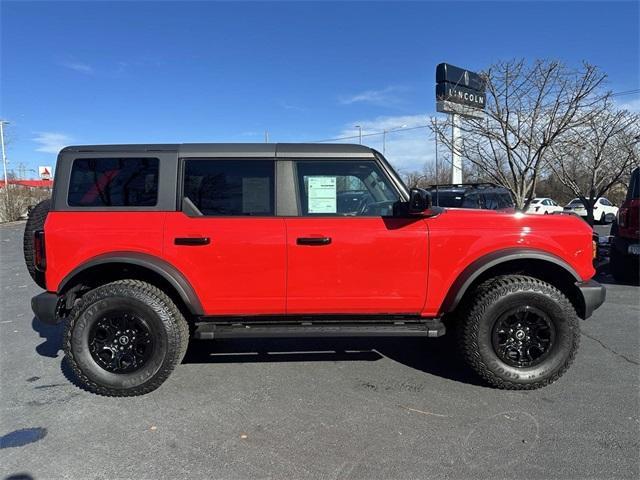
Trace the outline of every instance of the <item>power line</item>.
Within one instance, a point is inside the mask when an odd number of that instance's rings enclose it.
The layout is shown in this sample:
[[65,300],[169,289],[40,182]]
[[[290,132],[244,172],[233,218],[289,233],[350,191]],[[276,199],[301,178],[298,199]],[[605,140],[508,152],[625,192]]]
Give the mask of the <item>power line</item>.
[[[419,129],[428,128],[431,126],[429,125],[420,125],[412,127],[404,128],[399,128],[369,133],[360,133],[356,135],[350,136],[339,137],[314,141],[310,143],[321,143],[345,140],[361,139],[363,137],[369,137],[383,135],[396,132],[402,131],[402,132]],[[640,89],[633,89],[631,90],[611,93],[610,95],[611,97],[628,95],[640,93]]]
[[[368,133],[363,133],[361,136],[366,137],[376,136],[390,133],[402,131],[402,132],[419,129],[426,128],[430,125],[419,125],[413,127],[392,129],[390,130]],[[313,143],[320,143],[344,140],[358,139],[361,135],[355,135],[353,136],[338,137],[336,138],[326,139],[310,142]]]
[[632,94],[640,93],[640,89],[635,89],[631,90],[613,93],[610,96],[614,97],[615,96],[629,95]]

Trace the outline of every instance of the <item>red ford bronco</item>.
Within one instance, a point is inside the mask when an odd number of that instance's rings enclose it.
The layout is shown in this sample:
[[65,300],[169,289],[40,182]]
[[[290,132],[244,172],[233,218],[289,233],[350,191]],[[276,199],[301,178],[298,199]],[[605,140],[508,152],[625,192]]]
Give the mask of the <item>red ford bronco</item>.
[[65,322],[64,348],[68,362],[81,383],[95,393],[116,396],[140,395],[156,389],[182,360],[190,339],[279,336],[442,336],[447,328],[457,331],[461,353],[469,364],[487,383],[500,388],[533,390],[557,380],[572,363],[579,343],[579,318],[585,319],[604,302],[605,288],[592,280],[593,236],[587,224],[574,216],[539,216],[466,209],[445,209],[432,206],[429,193],[419,189],[409,190],[379,152],[360,145],[280,144],[187,144],[163,145],[84,146],[63,148],[58,157],[53,198],[35,207],[26,225],[24,244],[26,264],[34,280],[47,291],[32,298],[34,315],[45,323]]

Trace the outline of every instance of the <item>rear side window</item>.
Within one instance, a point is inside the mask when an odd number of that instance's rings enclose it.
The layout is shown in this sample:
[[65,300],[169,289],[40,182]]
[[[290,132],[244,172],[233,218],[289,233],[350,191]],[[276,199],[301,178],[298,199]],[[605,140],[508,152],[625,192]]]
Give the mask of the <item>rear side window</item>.
[[462,208],[468,208],[475,209],[480,208],[479,195],[475,194],[476,193],[473,193],[465,195],[464,199],[462,203]]
[[188,198],[200,211],[203,215],[218,216],[274,216],[274,174],[275,162],[271,160],[224,160],[190,159],[185,161],[184,176],[184,197]]
[[89,159],[75,159],[72,166],[67,202],[69,206],[90,207],[124,207],[153,206],[157,205],[158,189],[159,159],[155,158],[93,158]]
[[[502,193],[498,195],[498,203],[499,207],[497,208],[510,208],[514,206],[514,203],[509,193]],[[551,202],[547,200],[546,206],[547,205],[551,205]]]

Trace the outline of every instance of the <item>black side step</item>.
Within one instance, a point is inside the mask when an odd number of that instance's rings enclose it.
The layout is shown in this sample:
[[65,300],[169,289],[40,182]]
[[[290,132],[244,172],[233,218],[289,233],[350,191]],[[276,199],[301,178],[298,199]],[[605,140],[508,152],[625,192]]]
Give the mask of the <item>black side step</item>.
[[408,336],[413,337],[439,337],[445,334],[446,330],[445,325],[438,318],[409,322],[359,322],[355,323],[311,321],[305,322],[255,322],[231,323],[201,322],[197,323],[193,338],[200,339],[236,338],[284,337],[369,337],[373,336],[382,337]]

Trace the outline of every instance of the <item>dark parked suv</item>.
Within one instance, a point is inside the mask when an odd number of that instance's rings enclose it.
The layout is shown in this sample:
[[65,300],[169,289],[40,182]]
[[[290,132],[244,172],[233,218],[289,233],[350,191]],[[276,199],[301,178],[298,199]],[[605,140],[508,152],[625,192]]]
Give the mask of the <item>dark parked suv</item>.
[[470,184],[446,184],[430,186],[428,190],[431,194],[434,205],[443,207],[456,208],[465,208],[508,211],[512,211],[516,208],[510,193],[507,189],[496,185],[492,183],[472,183]]
[[612,225],[611,234],[613,236],[610,255],[610,270],[616,280],[636,283],[640,282],[640,168],[636,168],[632,173],[626,197],[618,212],[617,218]]

